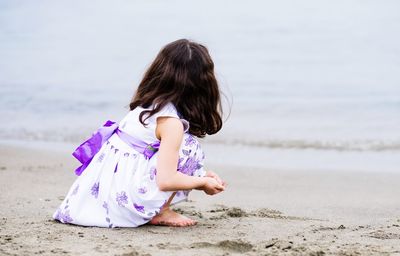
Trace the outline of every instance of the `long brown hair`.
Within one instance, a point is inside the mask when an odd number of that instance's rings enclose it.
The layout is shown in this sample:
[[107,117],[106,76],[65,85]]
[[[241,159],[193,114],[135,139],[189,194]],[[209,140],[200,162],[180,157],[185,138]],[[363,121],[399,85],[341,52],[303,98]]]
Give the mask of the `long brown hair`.
[[181,39],[168,44],[161,50],[144,75],[130,104],[130,111],[139,106],[147,108],[153,105],[153,109],[142,111],[139,117],[140,122],[144,125],[147,119],[159,111],[169,102],[173,104],[182,118],[186,119],[190,124],[189,132],[198,137],[203,137],[207,134],[211,135],[217,133],[222,127],[222,110],[219,86],[214,74],[214,64],[206,47],[198,43],[193,42],[186,39]]

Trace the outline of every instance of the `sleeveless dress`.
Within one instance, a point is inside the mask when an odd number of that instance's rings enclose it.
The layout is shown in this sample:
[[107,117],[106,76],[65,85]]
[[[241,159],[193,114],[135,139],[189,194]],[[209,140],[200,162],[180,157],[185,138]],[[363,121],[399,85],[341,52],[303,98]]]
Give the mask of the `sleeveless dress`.
[[[144,224],[151,220],[157,214],[173,193],[172,191],[160,191],[156,183],[158,151],[150,158],[139,152],[123,141],[117,134],[113,134],[101,147],[81,175],[75,180],[63,202],[52,217],[60,222],[86,226],[111,227],[136,227]],[[185,120],[180,118],[174,105],[169,103],[160,111],[145,121],[146,127],[139,122],[139,114],[146,109],[139,107],[129,112],[120,122],[119,129],[129,135],[136,137],[149,144],[159,141],[155,134],[157,117],[173,117],[181,120],[184,126],[184,135],[180,149],[177,170],[187,175],[201,177],[205,175],[203,166],[204,154],[197,139],[192,135],[188,133],[189,123]],[[172,203],[173,204],[186,200],[190,191],[177,191]]]

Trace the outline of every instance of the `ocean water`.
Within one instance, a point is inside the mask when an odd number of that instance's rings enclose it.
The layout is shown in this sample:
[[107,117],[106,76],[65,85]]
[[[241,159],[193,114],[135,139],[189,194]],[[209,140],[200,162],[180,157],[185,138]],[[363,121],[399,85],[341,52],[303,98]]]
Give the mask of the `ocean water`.
[[120,120],[128,110],[127,106],[143,73],[163,45],[179,38],[189,38],[206,44],[214,60],[218,79],[226,97],[224,101],[226,122],[222,132],[205,139],[204,143],[209,152],[209,161],[214,164],[252,166],[265,168],[394,171],[400,171],[400,33],[400,3],[396,1],[246,1],[201,1],[196,2],[176,1],[34,1],[0,1],[0,116],[3,122],[0,132],[0,140],[15,140],[33,143],[38,141],[79,143],[107,119]]

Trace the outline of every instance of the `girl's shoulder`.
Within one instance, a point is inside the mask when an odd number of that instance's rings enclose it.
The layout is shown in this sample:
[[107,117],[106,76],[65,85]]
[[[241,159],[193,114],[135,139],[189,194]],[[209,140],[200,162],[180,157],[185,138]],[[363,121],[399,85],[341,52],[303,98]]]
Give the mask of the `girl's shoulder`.
[[187,132],[189,128],[189,122],[181,117],[181,116],[177,110],[173,103],[167,103],[166,105],[151,117],[150,116],[149,121],[152,121],[155,125],[157,122],[157,118],[162,117],[171,117],[175,118],[180,119],[183,124],[184,128],[184,132]]

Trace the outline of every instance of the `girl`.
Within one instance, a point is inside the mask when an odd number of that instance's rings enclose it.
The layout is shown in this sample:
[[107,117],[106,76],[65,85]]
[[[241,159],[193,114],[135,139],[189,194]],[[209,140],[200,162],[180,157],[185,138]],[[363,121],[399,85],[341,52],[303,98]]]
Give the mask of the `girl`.
[[204,154],[196,138],[214,134],[222,128],[220,93],[214,73],[214,65],[206,47],[197,43],[182,39],[166,45],[159,53],[145,74],[130,104],[130,111],[122,120],[119,125],[109,120],[92,135],[89,139],[79,146],[73,154],[82,164],[75,172],[78,176],[61,205],[54,214],[53,218],[63,223],[69,223],[86,226],[113,227],[135,227],[148,223],[156,225],[179,226],[188,226],[196,224],[196,222],[171,210],[169,206],[186,199],[190,190],[195,189],[202,190],[210,196],[222,192],[225,188],[225,183],[213,172],[205,172],[203,168]]

